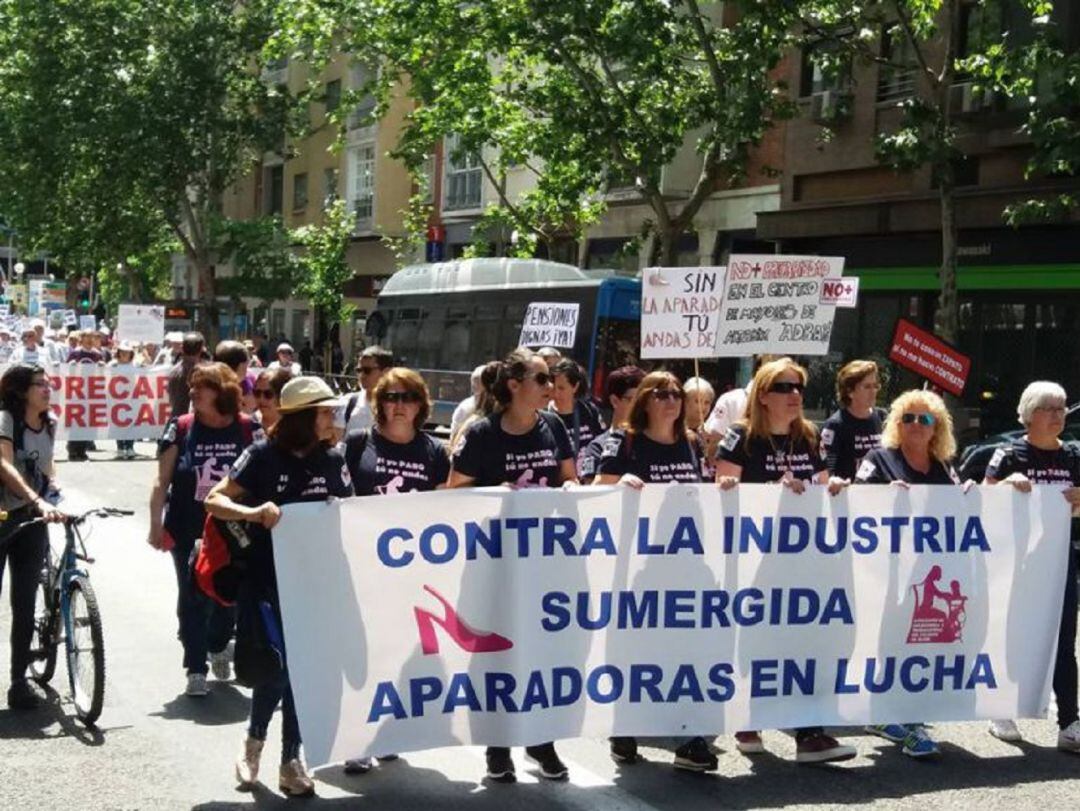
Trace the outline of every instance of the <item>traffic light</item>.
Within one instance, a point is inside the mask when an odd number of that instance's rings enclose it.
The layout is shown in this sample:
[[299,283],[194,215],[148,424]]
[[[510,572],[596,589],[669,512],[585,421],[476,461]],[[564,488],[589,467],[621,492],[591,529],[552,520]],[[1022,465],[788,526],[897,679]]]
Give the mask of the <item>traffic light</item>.
[[90,292],[88,288],[84,290],[78,290],[77,295],[77,307],[85,312],[89,312],[90,306]]

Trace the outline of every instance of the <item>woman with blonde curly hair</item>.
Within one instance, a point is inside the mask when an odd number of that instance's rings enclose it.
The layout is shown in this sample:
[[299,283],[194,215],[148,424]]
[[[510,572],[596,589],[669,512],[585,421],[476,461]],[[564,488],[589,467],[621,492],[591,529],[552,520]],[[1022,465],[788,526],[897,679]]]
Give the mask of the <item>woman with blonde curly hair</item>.
[[862,483],[890,483],[905,487],[911,484],[960,484],[959,479],[950,462],[956,451],[952,419],[941,397],[933,392],[922,390],[912,390],[902,394],[893,401],[882,432],[882,447],[871,451],[863,460],[856,474],[856,481]]
[[[830,478],[819,451],[816,428],[803,415],[803,395],[807,381],[807,371],[790,358],[785,357],[763,364],[756,373],[750,388],[746,416],[731,427],[721,442],[717,457],[716,480],[721,489],[729,489],[741,482],[754,484],[779,483],[797,493],[803,493],[808,483],[828,484],[830,492],[835,495],[847,484],[843,479]],[[796,729],[797,763],[833,762],[854,758],[855,748],[841,744],[819,727]],[[744,755],[765,752],[759,731],[741,731],[736,734],[737,747]]]
[[[927,390],[912,390],[902,394],[893,401],[882,432],[882,447],[872,450],[864,457],[856,474],[856,483],[890,484],[907,489],[912,484],[952,485],[961,483],[950,462],[956,451],[952,419],[941,396]],[[940,750],[921,723],[893,723],[868,726],[867,731],[901,745],[903,754],[916,758],[936,756]],[[964,485],[966,491],[972,483]]]

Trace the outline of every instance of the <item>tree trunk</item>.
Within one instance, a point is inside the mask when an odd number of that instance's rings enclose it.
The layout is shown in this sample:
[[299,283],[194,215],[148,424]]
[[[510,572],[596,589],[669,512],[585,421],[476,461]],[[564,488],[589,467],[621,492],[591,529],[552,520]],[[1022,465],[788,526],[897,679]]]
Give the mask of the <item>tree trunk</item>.
[[937,335],[947,341],[955,343],[957,339],[959,314],[957,291],[957,244],[958,238],[955,211],[954,184],[951,167],[947,167],[941,172],[940,195],[942,235],[942,261],[939,273],[940,291],[934,321],[934,327]]
[[198,297],[202,305],[198,311],[200,315],[196,327],[205,337],[208,347],[212,352],[219,339],[220,330],[219,319],[219,308],[217,299],[214,269],[207,256],[203,255],[199,259],[196,268],[199,281]]
[[658,242],[658,265],[664,267],[672,267],[677,265],[677,251],[678,237],[682,234],[676,233],[675,228],[669,228],[660,232]]

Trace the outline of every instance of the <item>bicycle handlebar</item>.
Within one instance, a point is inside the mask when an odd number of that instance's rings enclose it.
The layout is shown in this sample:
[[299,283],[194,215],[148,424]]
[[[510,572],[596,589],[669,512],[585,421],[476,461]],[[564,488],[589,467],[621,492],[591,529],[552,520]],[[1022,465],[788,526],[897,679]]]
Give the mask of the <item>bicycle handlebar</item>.
[[[106,507],[102,508],[95,508],[78,515],[65,515],[59,523],[78,527],[91,517],[117,517],[134,515],[134,511],[117,508]],[[43,516],[39,516],[23,522],[14,528],[12,532],[17,532],[35,525],[50,523]],[[0,511],[0,521],[7,520],[9,513]]]

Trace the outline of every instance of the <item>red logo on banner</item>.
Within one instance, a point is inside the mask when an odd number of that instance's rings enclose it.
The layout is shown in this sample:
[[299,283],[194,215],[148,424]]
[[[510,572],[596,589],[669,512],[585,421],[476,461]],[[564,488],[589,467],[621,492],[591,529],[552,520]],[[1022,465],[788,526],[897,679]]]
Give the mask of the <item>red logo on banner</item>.
[[962,640],[962,630],[966,620],[966,604],[968,597],[962,593],[959,580],[952,580],[947,591],[939,588],[938,583],[942,576],[941,566],[934,565],[924,579],[911,587],[914,594],[915,603],[907,639],[907,643],[954,643]]
[[971,364],[971,359],[932,334],[903,319],[899,319],[895,330],[889,355],[890,360],[920,375],[934,385],[957,396],[963,394]]

